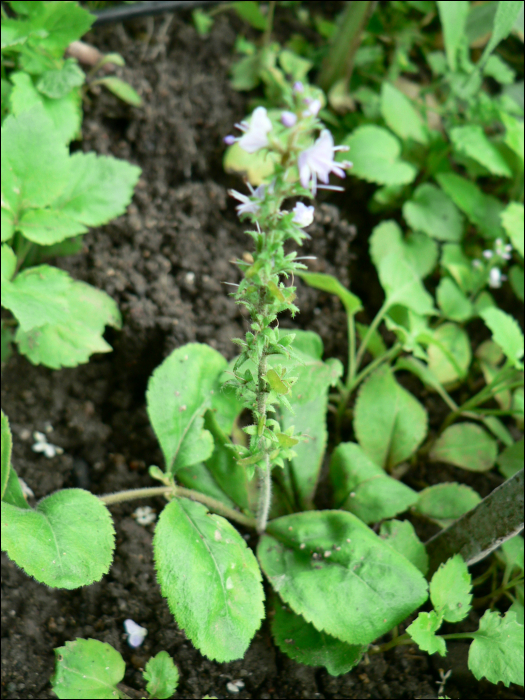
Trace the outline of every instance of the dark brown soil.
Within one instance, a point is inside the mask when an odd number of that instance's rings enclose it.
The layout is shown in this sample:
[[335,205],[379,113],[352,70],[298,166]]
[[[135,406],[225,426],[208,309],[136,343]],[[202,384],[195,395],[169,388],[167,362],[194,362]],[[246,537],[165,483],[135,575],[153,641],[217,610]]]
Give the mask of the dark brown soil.
[[[247,322],[221,282],[238,280],[238,270],[229,262],[251,248],[226,191],[230,187],[243,188],[239,179],[224,175],[222,139],[247,112],[248,99],[230,89],[228,77],[239,20],[221,13],[208,39],[199,38],[185,12],[170,19],[139,20],[92,31],[87,39],[104,51],[119,51],[127,61],[120,74],[144,96],[144,108],[130,108],[107,93],[91,94],[85,109],[82,150],[117,156],[139,165],[143,172],[127,214],[106,226],[88,233],[82,253],[56,262],[74,276],[108,292],[118,302],[124,318],[123,331],[106,333],[115,352],[93,357],[88,365],[57,371],[32,366],[25,358],[13,355],[3,373],[2,403],[11,423],[14,441],[13,465],[39,499],[60,488],[83,487],[97,494],[152,485],[146,466],[161,462],[161,454],[145,412],[144,395],[149,374],[172,350],[189,341],[207,342],[230,359],[236,353],[230,339],[244,334]],[[466,669],[463,644],[435,663],[426,655],[405,647],[363,661],[353,672],[334,679],[324,670],[294,664],[275,647],[265,621],[243,660],[225,664],[214,663],[201,656],[178,629],[159,590],[152,563],[152,527],[142,528],[130,515],[141,502],[112,507],[117,533],[116,558],[107,576],[97,584],[75,591],[53,590],[34,582],[2,554],[2,698],[52,698],[49,679],[54,669],[54,648],[80,636],[110,643],[123,654],[127,669],[124,681],[131,690],[145,688],[140,670],[157,651],[168,650],[182,676],[176,698],[229,697],[226,682],[240,678],[246,683],[238,698],[436,698],[439,669],[455,668],[445,691],[450,697],[518,697],[508,690],[475,682]],[[363,206],[368,190],[354,180],[350,189],[321,205],[305,253],[318,256],[314,269],[334,274],[346,285],[353,270],[356,274],[353,287],[372,312],[381,303],[376,279],[365,257],[371,221]],[[299,327],[320,333],[328,356],[346,357],[346,322],[336,299],[299,284]],[[64,454],[48,459],[31,451],[33,431],[49,431],[49,441],[64,448]],[[149,630],[141,649],[132,651],[124,639],[123,620],[130,617]],[[475,484],[483,496],[496,485],[486,481]],[[147,503],[161,511],[161,500]],[[431,397],[422,397],[431,411]],[[433,482],[437,476],[419,475]]]

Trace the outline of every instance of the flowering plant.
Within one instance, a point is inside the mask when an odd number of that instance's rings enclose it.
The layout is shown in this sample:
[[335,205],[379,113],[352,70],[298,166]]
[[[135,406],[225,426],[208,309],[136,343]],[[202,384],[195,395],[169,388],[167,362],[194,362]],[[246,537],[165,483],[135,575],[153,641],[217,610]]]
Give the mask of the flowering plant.
[[[359,443],[340,443],[329,460],[335,508],[315,511],[313,500],[327,442],[326,417],[329,389],[337,384],[343,395],[365,378],[355,373],[375,328],[369,327],[356,358],[352,348],[347,385],[340,383],[343,367],[339,360],[322,361],[323,345],[317,334],[306,331],[289,332],[278,327],[278,315],[285,311],[296,314],[294,276],[300,274],[311,283],[341,295],[349,316],[349,330],[361,301],[327,275],[310,275],[295,252],[285,253],[284,245],[289,239],[301,244],[314,215],[313,206],[300,201],[283,208],[290,198],[312,198],[319,188],[330,188],[329,174],[343,178],[350,163],[334,159],[338,149],[318,118],[319,106],[298,82],[285,92],[285,108],[276,118],[261,107],[239,125],[242,137],[227,136],[226,142],[255,153],[263,150],[274,156],[273,174],[247,195],[231,190],[239,216],[252,224],[247,232],[254,242],[253,252],[236,261],[244,276],[232,296],[250,315],[250,329],[243,339],[235,339],[241,354],[230,363],[208,345],[191,343],[174,350],[150,376],[146,398],[149,417],[165,458],[164,470],[152,465],[148,473],[163,485],[98,497],[81,489],[67,489],[47,496],[33,509],[27,504],[10,460],[11,439],[7,418],[2,414],[2,542],[6,552],[30,575],[50,586],[72,589],[98,581],[109,570],[114,550],[114,532],[108,505],[139,498],[163,496],[168,500],[156,523],[153,545],[158,582],[179,627],[206,657],[223,663],[243,657],[265,614],[262,572],[272,588],[266,606],[276,644],[292,658],[310,665],[324,665],[333,676],[348,672],[368,653],[415,641],[423,650],[445,654],[447,641],[458,634],[436,634],[443,623],[463,620],[471,606],[471,581],[465,561],[458,554],[434,572],[429,586],[433,612],[420,614],[404,635],[380,647],[369,646],[417,610],[428,598],[429,557],[410,522],[392,519],[410,506],[428,516],[436,495],[417,492],[387,473],[415,452],[427,432],[426,410],[397,383],[390,368],[374,362],[356,400],[354,426]],[[517,652],[506,666],[499,661],[510,651],[499,642],[510,637],[517,648],[521,630],[514,609],[503,616],[488,610],[478,631],[458,636],[472,638],[469,662],[474,674],[507,684],[522,677]],[[419,283],[390,255],[381,269],[389,293],[385,308],[403,305],[427,315],[433,311]],[[86,644],[60,648],[54,692],[66,698],[71,661],[64,662],[65,651],[85,654]],[[105,648],[108,659],[100,673],[111,672],[110,686],[123,676],[122,660]],[[146,630],[126,620],[130,645],[138,645]],[[175,677],[170,661],[159,659],[160,673]],[[244,408],[250,410],[253,422],[240,428]],[[255,554],[248,545],[251,529],[258,537]],[[229,521],[249,531],[244,537]],[[368,526],[383,521],[378,530]]]

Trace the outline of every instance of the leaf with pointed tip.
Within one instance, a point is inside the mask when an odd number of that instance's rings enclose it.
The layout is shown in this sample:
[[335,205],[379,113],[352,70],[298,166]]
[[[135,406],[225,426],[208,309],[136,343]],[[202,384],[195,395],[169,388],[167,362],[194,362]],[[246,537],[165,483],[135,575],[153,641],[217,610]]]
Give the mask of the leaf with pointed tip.
[[124,678],[125,664],[121,654],[110,645],[94,639],[82,639],[78,638],[74,642],[66,641],[65,646],[54,649],[56,660],[56,669],[51,681],[54,693],[60,698],[91,698],[95,700],[114,700],[118,695],[117,685]]

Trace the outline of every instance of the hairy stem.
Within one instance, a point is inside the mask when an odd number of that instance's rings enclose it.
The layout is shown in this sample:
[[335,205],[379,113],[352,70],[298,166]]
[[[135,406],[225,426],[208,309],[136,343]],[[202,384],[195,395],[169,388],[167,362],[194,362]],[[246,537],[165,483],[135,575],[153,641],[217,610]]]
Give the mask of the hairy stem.
[[161,487],[151,487],[140,489],[136,489],[98,497],[106,505],[110,505],[127,501],[150,497],[161,496],[171,496],[185,497],[203,504],[207,506],[210,510],[250,528],[256,528],[256,520],[230,508],[221,502],[213,498],[193,490],[178,486],[163,486]]

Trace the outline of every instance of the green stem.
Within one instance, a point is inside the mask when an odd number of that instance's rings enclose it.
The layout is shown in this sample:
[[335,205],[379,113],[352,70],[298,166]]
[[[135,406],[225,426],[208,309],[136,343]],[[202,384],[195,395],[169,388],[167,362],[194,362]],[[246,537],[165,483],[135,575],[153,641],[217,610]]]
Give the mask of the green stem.
[[263,35],[262,42],[263,46],[267,46],[269,44],[273,27],[273,21],[276,3],[276,0],[271,0],[269,3],[269,7],[267,15],[267,23],[266,28]]
[[356,344],[355,321],[353,313],[347,313],[348,323],[348,372],[346,385],[348,389],[352,385],[355,375],[356,370],[355,365],[356,357],[355,353],[356,349]]
[[269,454],[266,452],[265,459],[265,469],[259,468],[259,486],[260,484],[259,498],[256,529],[258,533],[261,534],[265,531],[269,514],[271,499],[271,468]]
[[112,505],[118,503],[144,498],[159,496],[166,496],[185,497],[201,503],[205,505],[211,510],[240,524],[250,528],[255,528],[256,524],[255,520],[227,506],[218,500],[193,490],[178,486],[165,486],[161,487],[152,487],[137,489],[101,496],[98,498],[106,505]]
[[386,314],[390,305],[389,301],[385,301],[369,327],[361,343],[356,356],[355,367],[356,372],[359,368],[373,333],[377,328]]

